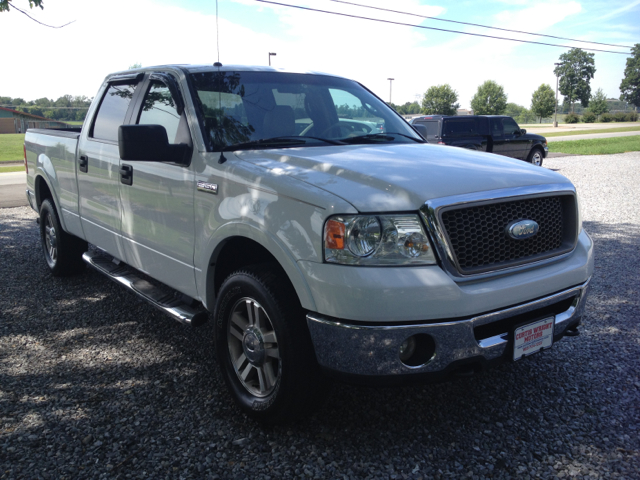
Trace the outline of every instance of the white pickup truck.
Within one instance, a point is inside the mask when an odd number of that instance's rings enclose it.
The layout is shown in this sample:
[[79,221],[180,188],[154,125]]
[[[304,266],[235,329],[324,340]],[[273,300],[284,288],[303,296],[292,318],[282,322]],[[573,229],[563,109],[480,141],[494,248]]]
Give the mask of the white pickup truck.
[[78,273],[88,264],[185,324],[200,325],[212,314],[215,324],[215,349],[227,386],[240,407],[249,415],[268,422],[286,421],[309,412],[323,396],[329,378],[368,383],[397,383],[434,380],[469,374],[503,361],[514,361],[547,348],[566,335],[577,335],[593,267],[593,244],[582,226],[576,189],[566,178],[554,172],[500,156],[428,144],[399,115],[359,83],[336,76],[214,64],[209,66],[161,66],[111,74],[105,79],[80,130],[28,130],[25,142],[28,200],[38,214],[44,256],[53,276]]

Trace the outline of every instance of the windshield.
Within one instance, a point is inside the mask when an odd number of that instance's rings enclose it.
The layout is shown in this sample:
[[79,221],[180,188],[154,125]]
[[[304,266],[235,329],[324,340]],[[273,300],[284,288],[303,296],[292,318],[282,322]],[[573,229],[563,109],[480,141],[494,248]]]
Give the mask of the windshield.
[[216,151],[238,148],[278,148],[363,143],[423,143],[421,139],[412,128],[383,102],[357,83],[349,80],[329,76],[272,72],[200,72],[191,74],[197,97],[196,102],[201,110],[204,136],[211,150]]

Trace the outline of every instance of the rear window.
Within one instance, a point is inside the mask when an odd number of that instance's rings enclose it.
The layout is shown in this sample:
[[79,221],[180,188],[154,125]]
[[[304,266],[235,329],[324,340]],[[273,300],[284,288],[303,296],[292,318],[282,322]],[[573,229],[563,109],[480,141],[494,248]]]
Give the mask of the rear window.
[[428,136],[437,136],[438,134],[438,121],[416,121],[415,124],[423,125],[426,127]]
[[444,119],[443,134],[446,135],[475,135],[480,134],[477,120],[472,118],[467,119],[462,118],[458,119]]

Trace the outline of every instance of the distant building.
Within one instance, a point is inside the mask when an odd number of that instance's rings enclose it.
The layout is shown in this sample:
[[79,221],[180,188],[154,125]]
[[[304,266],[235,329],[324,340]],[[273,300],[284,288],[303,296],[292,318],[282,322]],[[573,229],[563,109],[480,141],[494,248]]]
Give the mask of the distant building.
[[0,107],[0,134],[4,134],[25,133],[28,128],[66,128],[69,126],[66,123],[18,111],[3,107]]
[[469,109],[457,109],[457,115],[474,115],[473,110]]

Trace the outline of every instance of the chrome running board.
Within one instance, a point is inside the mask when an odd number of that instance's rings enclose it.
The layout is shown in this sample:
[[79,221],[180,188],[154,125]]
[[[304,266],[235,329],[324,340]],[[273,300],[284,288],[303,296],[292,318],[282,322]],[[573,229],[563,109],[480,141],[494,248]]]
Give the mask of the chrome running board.
[[87,264],[114,281],[122,285],[132,292],[152,305],[180,322],[187,325],[198,326],[206,322],[208,318],[208,313],[199,303],[195,306],[189,305],[182,294],[164,285],[158,286],[140,277],[140,273],[131,267],[121,262],[116,263],[113,257],[103,252],[91,250],[83,254],[83,259]]

